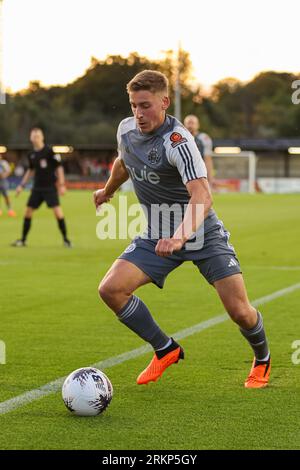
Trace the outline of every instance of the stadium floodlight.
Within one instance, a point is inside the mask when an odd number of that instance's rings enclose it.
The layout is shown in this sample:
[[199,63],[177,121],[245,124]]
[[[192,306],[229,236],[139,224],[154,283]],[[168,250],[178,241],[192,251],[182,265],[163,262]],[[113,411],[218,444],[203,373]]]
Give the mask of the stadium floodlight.
[[221,154],[237,154],[241,153],[241,148],[239,147],[217,147],[214,149],[214,153]]
[[256,173],[256,154],[252,151],[227,152],[222,153],[214,151],[212,155],[214,159],[214,163],[217,179],[234,180],[242,180],[245,184],[245,188],[244,190],[250,193],[255,193]]
[[289,147],[288,149],[288,153],[291,155],[300,155],[300,147]]
[[7,152],[7,147],[3,146],[0,146],[0,154],[3,154]]
[[2,10],[3,4],[3,0],[0,0],[0,105],[6,103],[6,98],[4,90],[3,77],[3,8]]
[[74,151],[73,147],[69,146],[54,146],[53,149],[54,152],[57,153],[65,154],[72,153]]

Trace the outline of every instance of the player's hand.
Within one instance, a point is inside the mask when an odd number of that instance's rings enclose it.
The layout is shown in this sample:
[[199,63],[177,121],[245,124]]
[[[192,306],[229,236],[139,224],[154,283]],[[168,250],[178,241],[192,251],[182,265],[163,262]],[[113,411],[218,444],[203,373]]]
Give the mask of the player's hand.
[[104,189],[100,189],[98,190],[93,193],[94,203],[97,209],[104,203],[109,201],[113,196],[113,194],[109,195],[106,193],[105,188]]
[[62,185],[59,185],[58,191],[60,196],[64,196],[67,190],[66,191],[66,187],[65,184],[60,184]]
[[178,239],[171,238],[167,239],[160,239],[157,244],[155,248],[155,251],[158,256],[162,256],[163,257],[172,255],[174,251],[178,251],[182,248],[183,244],[184,244],[182,240]]
[[20,184],[18,187],[17,185],[16,192],[16,196],[20,196],[19,195],[23,190],[23,188]]

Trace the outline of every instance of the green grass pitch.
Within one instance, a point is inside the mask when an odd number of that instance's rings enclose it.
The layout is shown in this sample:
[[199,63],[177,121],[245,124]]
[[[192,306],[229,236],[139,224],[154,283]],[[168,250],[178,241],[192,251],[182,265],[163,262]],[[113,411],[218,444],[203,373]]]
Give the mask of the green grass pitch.
[[[108,411],[95,418],[81,418],[70,415],[58,392],[20,407],[0,417],[0,449],[292,449],[300,449],[300,366],[292,363],[292,342],[300,339],[300,289],[269,302],[261,307],[272,352],[273,370],[269,388],[262,390],[245,390],[242,385],[252,363],[252,352],[234,324],[228,321],[181,340],[187,357],[177,365],[171,367],[157,383],[142,387],[135,384],[136,377],[152,357],[150,353],[105,370],[114,385],[114,397]],[[28,195],[24,193],[17,201],[12,194],[18,216],[15,220],[3,215],[0,219],[0,313],[0,340],[6,341],[7,363],[0,366],[0,403],[68,374],[74,369],[92,364],[141,346],[143,342],[120,323],[98,298],[97,289],[98,283],[113,261],[127,245],[128,241],[101,241],[96,238],[96,219],[90,192],[70,192],[62,199],[71,238],[75,246],[73,250],[64,249],[51,211],[44,207],[36,213],[26,249],[14,249],[8,245],[20,235],[23,209]],[[300,282],[300,195],[259,195],[216,195],[214,204],[220,218],[231,233],[231,240],[237,251],[243,270],[250,298],[254,300]],[[223,308],[213,288],[206,283],[192,263],[186,263],[170,275],[162,292],[152,285],[140,289],[139,294],[162,327],[170,334],[223,313]]]

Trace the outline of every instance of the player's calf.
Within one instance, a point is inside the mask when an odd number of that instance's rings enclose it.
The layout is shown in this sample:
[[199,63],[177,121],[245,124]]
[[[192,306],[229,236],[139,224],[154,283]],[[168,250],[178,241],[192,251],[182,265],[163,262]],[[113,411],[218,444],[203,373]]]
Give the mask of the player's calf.
[[[139,270],[136,272],[137,276],[131,276],[133,270],[138,269],[129,263],[123,260],[118,260],[122,263],[118,263],[120,270],[113,268],[105,277],[99,287],[99,295],[110,308],[116,313],[117,317],[121,322],[135,333],[146,342],[150,343],[154,350],[158,350],[169,346],[170,342],[170,337],[165,334],[154,320],[148,308],[142,300],[136,296],[132,294],[139,286],[149,282],[149,278]],[[127,277],[120,275],[122,271],[124,275],[127,267]]]
[[[227,311],[233,321],[239,325],[241,333],[248,342],[254,352],[255,360],[249,376],[245,386],[253,388],[259,388],[266,385],[269,379],[270,371],[269,363],[270,359],[270,353],[267,340],[261,313],[257,311],[249,302],[242,275],[237,275],[231,276],[218,281],[214,284]],[[264,376],[265,369],[268,370]],[[257,386],[253,387],[253,382]],[[249,383],[249,377],[251,378]]]
[[257,319],[257,313],[255,308],[248,303],[237,303],[234,307],[226,309],[231,319],[241,328],[249,329],[255,326]]

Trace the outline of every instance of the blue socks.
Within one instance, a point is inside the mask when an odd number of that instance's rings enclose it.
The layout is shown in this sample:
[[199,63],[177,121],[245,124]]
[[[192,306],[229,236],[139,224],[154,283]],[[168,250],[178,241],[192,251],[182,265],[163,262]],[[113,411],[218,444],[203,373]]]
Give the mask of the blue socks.
[[164,349],[170,342],[170,338],[162,331],[154,320],[146,305],[137,297],[133,295],[128,302],[120,311],[118,315],[119,320],[144,340],[151,344],[154,350]]

